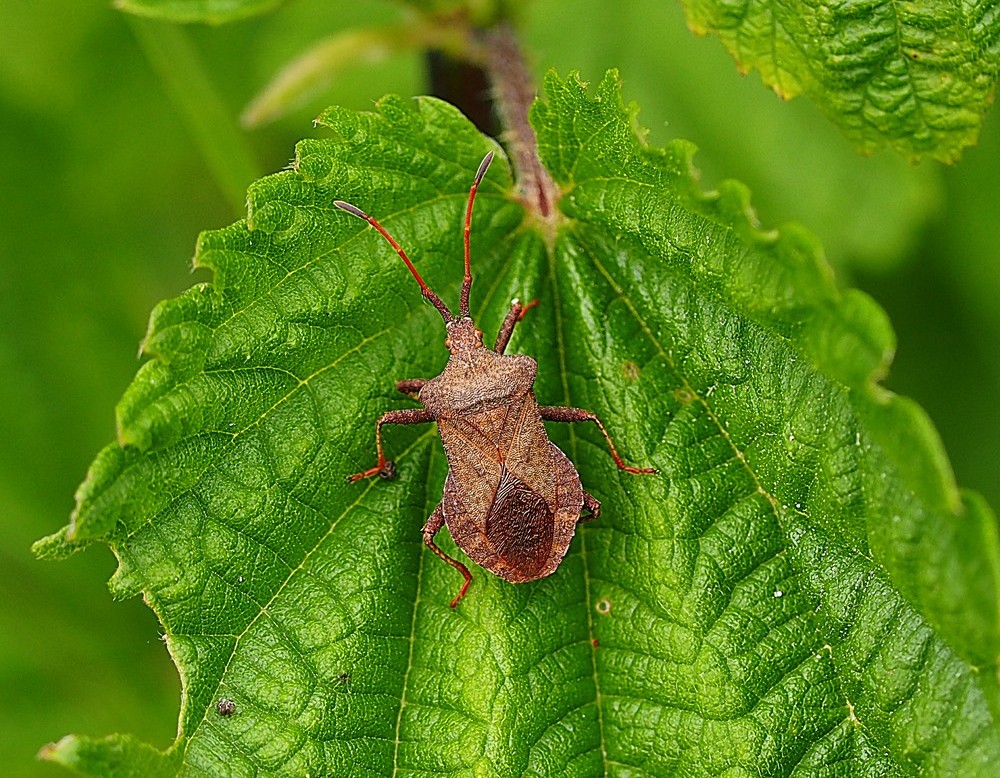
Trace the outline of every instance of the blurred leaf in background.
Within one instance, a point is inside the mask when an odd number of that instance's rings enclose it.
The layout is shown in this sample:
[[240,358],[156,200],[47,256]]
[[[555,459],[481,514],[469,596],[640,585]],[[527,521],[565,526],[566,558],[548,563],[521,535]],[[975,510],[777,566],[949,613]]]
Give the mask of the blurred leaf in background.
[[[116,604],[109,596],[106,583],[115,566],[113,556],[100,549],[60,564],[39,564],[30,554],[31,541],[64,523],[93,452],[114,438],[114,406],[138,366],[137,350],[153,304],[191,285],[190,259],[198,232],[239,218],[210,174],[193,135],[144,54],[127,18],[104,2],[6,0],[0,8],[0,250],[0,582],[0,762],[5,776],[53,775],[56,771],[34,759],[43,744],[76,730],[98,735],[126,728],[163,747],[173,741],[180,683],[162,644],[156,618],[138,599]],[[270,72],[246,66],[246,51],[273,52],[272,70],[284,56],[309,43],[317,18],[327,27],[346,25],[349,15],[315,2],[300,4],[296,18],[278,15],[224,28],[181,28],[199,53],[232,120]],[[290,117],[291,134],[276,126],[250,139],[261,171],[279,169],[287,163],[295,139],[310,131],[312,113]],[[372,69],[369,86],[382,91],[415,91],[418,82],[413,58]],[[371,102],[365,89],[358,88],[339,99],[364,107]],[[370,12],[390,19],[397,10],[383,3]]]
[[[33,761],[39,746],[70,731],[96,735],[125,730],[162,747],[174,738],[179,683],[158,637],[156,618],[139,602],[112,603],[104,583],[115,566],[110,555],[97,549],[57,565],[37,563],[29,554],[30,541],[63,525],[77,487],[94,452],[114,437],[113,407],[137,368],[136,350],[153,304],[190,286],[189,261],[198,232],[237,219],[222,187],[212,178],[189,124],[149,62],[130,25],[142,24],[155,37],[158,22],[128,20],[102,0],[6,0],[0,10],[0,214],[0,514],[0,761],[8,776],[53,775],[53,769]],[[746,182],[765,226],[799,220],[819,235],[843,282],[861,283],[886,307],[898,333],[899,355],[887,385],[920,401],[940,429],[961,485],[981,490],[993,506],[1000,506],[1000,415],[995,407],[1000,383],[1000,264],[995,204],[1000,201],[1000,135],[995,114],[988,116],[981,143],[951,170],[932,163],[913,168],[890,154],[859,158],[844,138],[805,99],[783,104],[753,76],[741,78],[717,40],[696,38],[685,28],[681,8],[654,0],[541,0],[527,7],[525,43],[539,75],[549,67],[597,74],[612,66],[621,69],[626,97],[642,104],[641,120],[657,145],[674,136],[695,141],[706,188],[727,177]],[[281,67],[319,39],[352,26],[397,23],[400,7],[388,2],[333,3],[302,0],[263,16],[220,27],[182,27],[232,122]],[[408,95],[426,92],[417,53],[352,66],[322,95],[247,139],[260,172],[281,170],[321,109],[331,103],[362,109],[387,91]]]
[[201,175],[186,138],[119,16],[94,4],[60,3],[41,12],[36,3],[8,2],[0,13],[0,133],[0,210],[5,224],[0,234],[0,462],[0,729],[0,763],[10,776],[44,774],[33,758],[40,745],[81,722],[99,733],[133,720],[155,743],[169,743],[173,729],[168,712],[176,705],[177,679],[159,639],[157,622],[139,601],[118,605],[110,601],[104,581],[115,565],[106,553],[81,556],[62,566],[38,565],[28,551],[33,535],[64,515],[93,447],[114,434],[110,408],[135,369],[135,348],[150,304],[191,281],[183,259],[190,251],[190,235],[204,219],[230,219],[214,187],[189,187]]

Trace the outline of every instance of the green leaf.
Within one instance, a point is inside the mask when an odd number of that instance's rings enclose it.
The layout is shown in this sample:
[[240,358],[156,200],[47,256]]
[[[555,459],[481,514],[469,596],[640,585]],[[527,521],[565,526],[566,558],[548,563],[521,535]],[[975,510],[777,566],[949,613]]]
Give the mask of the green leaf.
[[348,199],[379,218],[446,301],[455,304],[461,272],[461,217],[472,172],[491,144],[452,108],[436,100],[385,98],[373,114],[331,109],[320,119],[337,137],[299,143],[294,168],[251,187],[247,222],[201,236],[196,261],[216,279],[156,308],[144,346],[151,356],[118,407],[120,442],[101,452],[82,487],[71,527],[41,545],[48,556],[76,543],[108,542],[121,562],[111,584],[116,595],[141,594],[159,616],[184,686],[178,741],[156,766],[128,739],[64,741],[59,760],[86,774],[285,775],[876,775],[985,775],[1000,754],[996,725],[997,563],[995,521],[985,506],[955,490],[934,432],[917,407],[878,388],[893,349],[892,333],[880,309],[863,294],[835,290],[814,239],[799,228],[764,233],[753,224],[744,187],[729,182],[710,195],[696,189],[687,142],[652,150],[638,140],[612,73],[591,97],[577,79],[550,77],[534,118],[544,160],[565,193],[554,226],[526,217],[500,158],[484,180],[473,221],[473,314],[487,333],[495,332],[513,296],[540,300],[516,332],[510,349],[537,357],[539,401],[587,407],[599,413],[629,461],[660,468],[659,477],[634,477],[616,470],[596,429],[550,425],[552,438],[569,453],[604,514],[581,529],[559,571],[542,581],[512,586],[476,568],[470,595],[452,612],[460,577],[423,547],[418,529],[440,499],[446,464],[432,428],[386,428],[386,447],[401,469],[396,482],[343,480],[374,462],[373,423],[384,410],[413,405],[393,390],[396,379],[432,376],[444,365],[443,327],[394,253],[374,231],[331,205]]
[[[200,22],[217,24],[234,21],[268,12],[287,2],[287,0],[115,0],[116,7],[133,14],[175,22]],[[523,0],[441,0],[397,0],[401,4],[426,14],[446,16],[465,13],[474,22],[481,25],[522,4]]]
[[[671,138],[697,138],[698,166],[704,187],[728,177],[737,177],[752,189],[755,210],[766,224],[790,217],[805,224],[821,238],[826,254],[839,272],[857,269],[884,273],[911,256],[916,246],[926,245],[925,225],[929,217],[937,218],[945,201],[941,166],[913,166],[891,152],[862,158],[843,138],[840,132],[809,101],[793,101],[780,108],[755,79],[737,77],[731,59],[714,40],[697,38],[684,29],[684,11],[680,5],[656,0],[637,0],[630,7],[635,13],[621,14],[619,6],[599,0],[560,0],[560,4],[540,4],[531,15],[526,36],[557,70],[602,73],[613,66],[623,74],[625,94],[639,103],[651,143],[660,144]],[[580,23],[565,25],[565,18],[576,18]]]
[[281,5],[286,0],[115,0],[115,6],[121,10],[141,16],[182,23],[199,22],[216,24],[234,21],[267,12]]
[[830,4],[789,3],[773,4],[726,3],[712,0],[684,0],[689,25],[696,33],[716,33],[743,71],[758,69],[764,82],[786,99],[804,93],[866,154],[889,146],[910,160],[929,157],[944,161],[956,160],[962,148],[976,141],[985,111],[991,103],[1000,64],[1000,19],[990,1],[958,4],[935,1],[921,3],[841,2]]
[[100,740],[67,736],[57,743],[45,747],[38,755],[45,760],[72,768],[81,769],[88,773],[108,778],[158,778],[177,775],[181,753],[176,751],[170,755],[166,755],[146,744],[136,741],[129,736],[114,735]]

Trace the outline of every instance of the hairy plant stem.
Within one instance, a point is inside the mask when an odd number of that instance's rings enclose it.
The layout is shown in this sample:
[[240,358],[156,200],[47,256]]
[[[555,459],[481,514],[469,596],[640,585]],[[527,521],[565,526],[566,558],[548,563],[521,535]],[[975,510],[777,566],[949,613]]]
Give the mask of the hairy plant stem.
[[537,137],[529,121],[529,112],[537,91],[513,30],[509,24],[502,22],[484,32],[485,65],[492,91],[494,107],[503,129],[503,139],[506,143],[523,204],[543,222],[551,224],[557,216],[556,204],[561,193],[542,163],[538,153]]
[[535,133],[529,122],[529,112],[537,91],[513,29],[508,22],[499,22],[493,26],[473,33],[464,52],[430,51],[427,56],[428,70],[433,94],[457,106],[486,134],[500,136],[507,148],[521,200],[531,215],[544,224],[551,225],[557,216],[556,203],[561,193],[540,160]]

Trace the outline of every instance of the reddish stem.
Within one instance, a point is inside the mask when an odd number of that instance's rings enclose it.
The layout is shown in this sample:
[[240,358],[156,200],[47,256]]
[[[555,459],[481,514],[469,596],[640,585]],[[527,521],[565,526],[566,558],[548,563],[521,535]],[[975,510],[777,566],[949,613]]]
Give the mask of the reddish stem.
[[547,221],[555,214],[555,205],[560,195],[559,189],[540,160],[536,135],[529,121],[530,108],[536,97],[536,89],[512,28],[506,23],[500,23],[485,33],[485,51],[486,67],[493,91],[495,109],[505,130],[504,134],[523,201],[526,206]]

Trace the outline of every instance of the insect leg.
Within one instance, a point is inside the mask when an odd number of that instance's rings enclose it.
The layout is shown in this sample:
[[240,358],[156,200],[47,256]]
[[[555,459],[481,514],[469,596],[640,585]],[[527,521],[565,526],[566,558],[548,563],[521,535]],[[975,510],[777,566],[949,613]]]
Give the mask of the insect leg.
[[583,510],[590,512],[585,516],[581,515],[579,520],[581,523],[595,520],[599,518],[601,513],[601,503],[584,490],[583,495]]
[[618,453],[609,435],[598,417],[593,413],[584,409],[554,406],[540,406],[541,418],[546,421],[567,422],[576,422],[591,421],[595,422],[607,443],[610,453],[618,468],[624,471],[634,474],[650,474],[658,472],[653,468],[639,468],[626,465]]
[[434,537],[444,524],[444,516],[442,507],[439,503],[428,519],[423,529],[423,538],[425,543],[436,555],[459,571],[464,577],[464,582],[460,591],[450,604],[450,608],[455,608],[465,595],[472,581],[472,577],[467,567],[462,563],[444,553],[434,542]]
[[405,379],[397,382],[397,390],[402,393],[415,398],[419,391],[427,381],[427,379]]
[[502,324],[497,336],[494,351],[498,354],[503,354],[509,341],[515,326],[524,316],[526,312],[538,304],[537,298],[527,304],[522,304],[519,300],[515,299],[512,303],[511,307]]
[[348,481],[355,481],[376,475],[388,480],[394,479],[396,470],[394,462],[385,458],[382,445],[381,430],[383,424],[409,424],[426,423],[434,421],[433,415],[425,409],[404,409],[386,412],[378,421],[376,427],[376,442],[378,457],[378,461],[375,466],[365,471],[349,476]]

